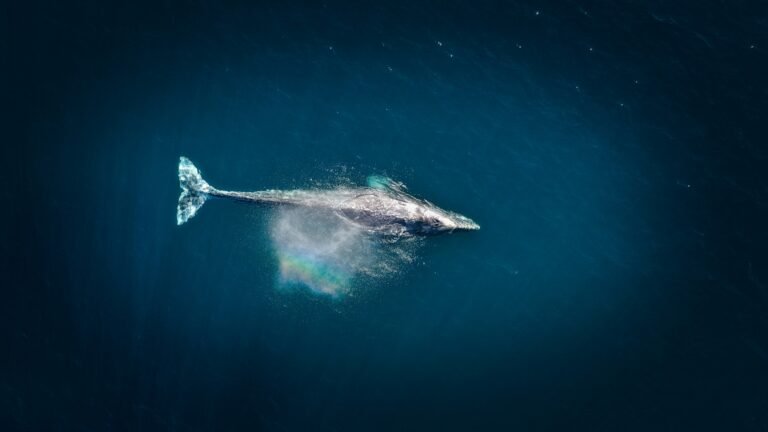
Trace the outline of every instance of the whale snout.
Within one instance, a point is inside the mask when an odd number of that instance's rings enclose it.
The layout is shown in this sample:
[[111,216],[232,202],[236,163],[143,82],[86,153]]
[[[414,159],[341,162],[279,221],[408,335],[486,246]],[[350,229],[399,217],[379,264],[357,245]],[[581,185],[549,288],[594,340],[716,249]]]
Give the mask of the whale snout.
[[457,222],[457,229],[466,230],[478,230],[480,229],[480,225],[468,218],[464,217],[463,216],[461,221]]
[[477,230],[481,227],[472,220],[457,213],[440,209],[434,208],[429,210],[416,222],[411,224],[411,231],[416,232],[422,235],[434,235],[456,231]]
[[453,229],[458,230],[480,230],[480,225],[475,222],[471,219],[460,214],[452,213],[450,215],[451,225],[454,225]]
[[478,230],[480,229],[480,225],[473,221],[469,220],[468,222],[464,223],[463,222],[459,229],[472,230]]

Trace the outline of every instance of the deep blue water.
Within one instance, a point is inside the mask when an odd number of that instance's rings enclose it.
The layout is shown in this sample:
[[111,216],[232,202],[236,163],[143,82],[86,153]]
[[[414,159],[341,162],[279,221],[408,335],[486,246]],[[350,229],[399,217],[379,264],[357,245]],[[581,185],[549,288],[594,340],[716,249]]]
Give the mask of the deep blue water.
[[[324,3],[264,5],[197,1],[181,5],[173,2],[4,5],[2,44],[7,132],[3,145],[2,346],[0,361],[0,425],[3,430],[121,431],[125,430],[406,431],[439,430],[768,430],[768,181],[765,118],[768,110],[768,5],[764,2],[569,1]],[[404,182],[414,194],[477,220],[482,230],[427,239],[392,276],[374,283],[352,283],[351,294],[335,298],[281,288],[270,226],[274,210],[223,201],[207,203],[190,223],[176,227],[177,163],[181,154],[192,158],[213,185],[231,189],[297,188],[382,173]]]

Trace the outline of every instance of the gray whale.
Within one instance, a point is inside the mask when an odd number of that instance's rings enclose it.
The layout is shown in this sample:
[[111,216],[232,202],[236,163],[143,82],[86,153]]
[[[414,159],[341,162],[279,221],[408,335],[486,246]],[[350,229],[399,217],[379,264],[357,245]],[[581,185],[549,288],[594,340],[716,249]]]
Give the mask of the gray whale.
[[405,192],[405,186],[386,177],[376,176],[368,177],[368,187],[343,187],[327,190],[318,189],[300,190],[267,190],[252,192],[241,192],[220,190],[212,187],[203,179],[199,171],[189,159],[181,156],[178,170],[181,192],[178,203],[177,214],[177,224],[182,225],[195,215],[208,198],[224,198],[256,204],[287,205],[328,210],[345,220],[372,234],[401,237],[406,236],[425,236],[464,230],[477,230],[481,227],[470,219],[457,213],[441,209],[428,201],[416,198]]

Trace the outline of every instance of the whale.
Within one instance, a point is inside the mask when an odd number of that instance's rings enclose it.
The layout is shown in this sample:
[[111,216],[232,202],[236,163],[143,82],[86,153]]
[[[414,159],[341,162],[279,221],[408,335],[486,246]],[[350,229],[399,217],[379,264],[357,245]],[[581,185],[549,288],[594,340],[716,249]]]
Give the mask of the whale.
[[210,186],[202,177],[200,170],[187,158],[183,156],[179,159],[178,174],[181,191],[177,209],[177,225],[182,225],[194,217],[206,201],[213,198],[220,198],[255,204],[281,206],[295,206],[331,212],[343,220],[371,234],[387,237],[430,236],[458,231],[480,230],[480,226],[468,217],[441,208],[426,200],[415,197],[408,193],[405,185],[387,177],[375,175],[368,177],[366,186],[356,187],[338,187],[329,189],[279,190],[270,189],[252,192],[244,192],[221,190]]

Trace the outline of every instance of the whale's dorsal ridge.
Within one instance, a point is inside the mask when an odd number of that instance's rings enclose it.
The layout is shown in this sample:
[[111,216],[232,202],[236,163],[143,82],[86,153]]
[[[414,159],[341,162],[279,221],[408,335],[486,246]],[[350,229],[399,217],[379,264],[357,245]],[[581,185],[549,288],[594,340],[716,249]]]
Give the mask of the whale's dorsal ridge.
[[367,178],[367,186],[376,189],[382,189],[389,190],[401,193],[405,193],[407,187],[404,183],[396,181],[388,177],[379,175],[372,175]]

